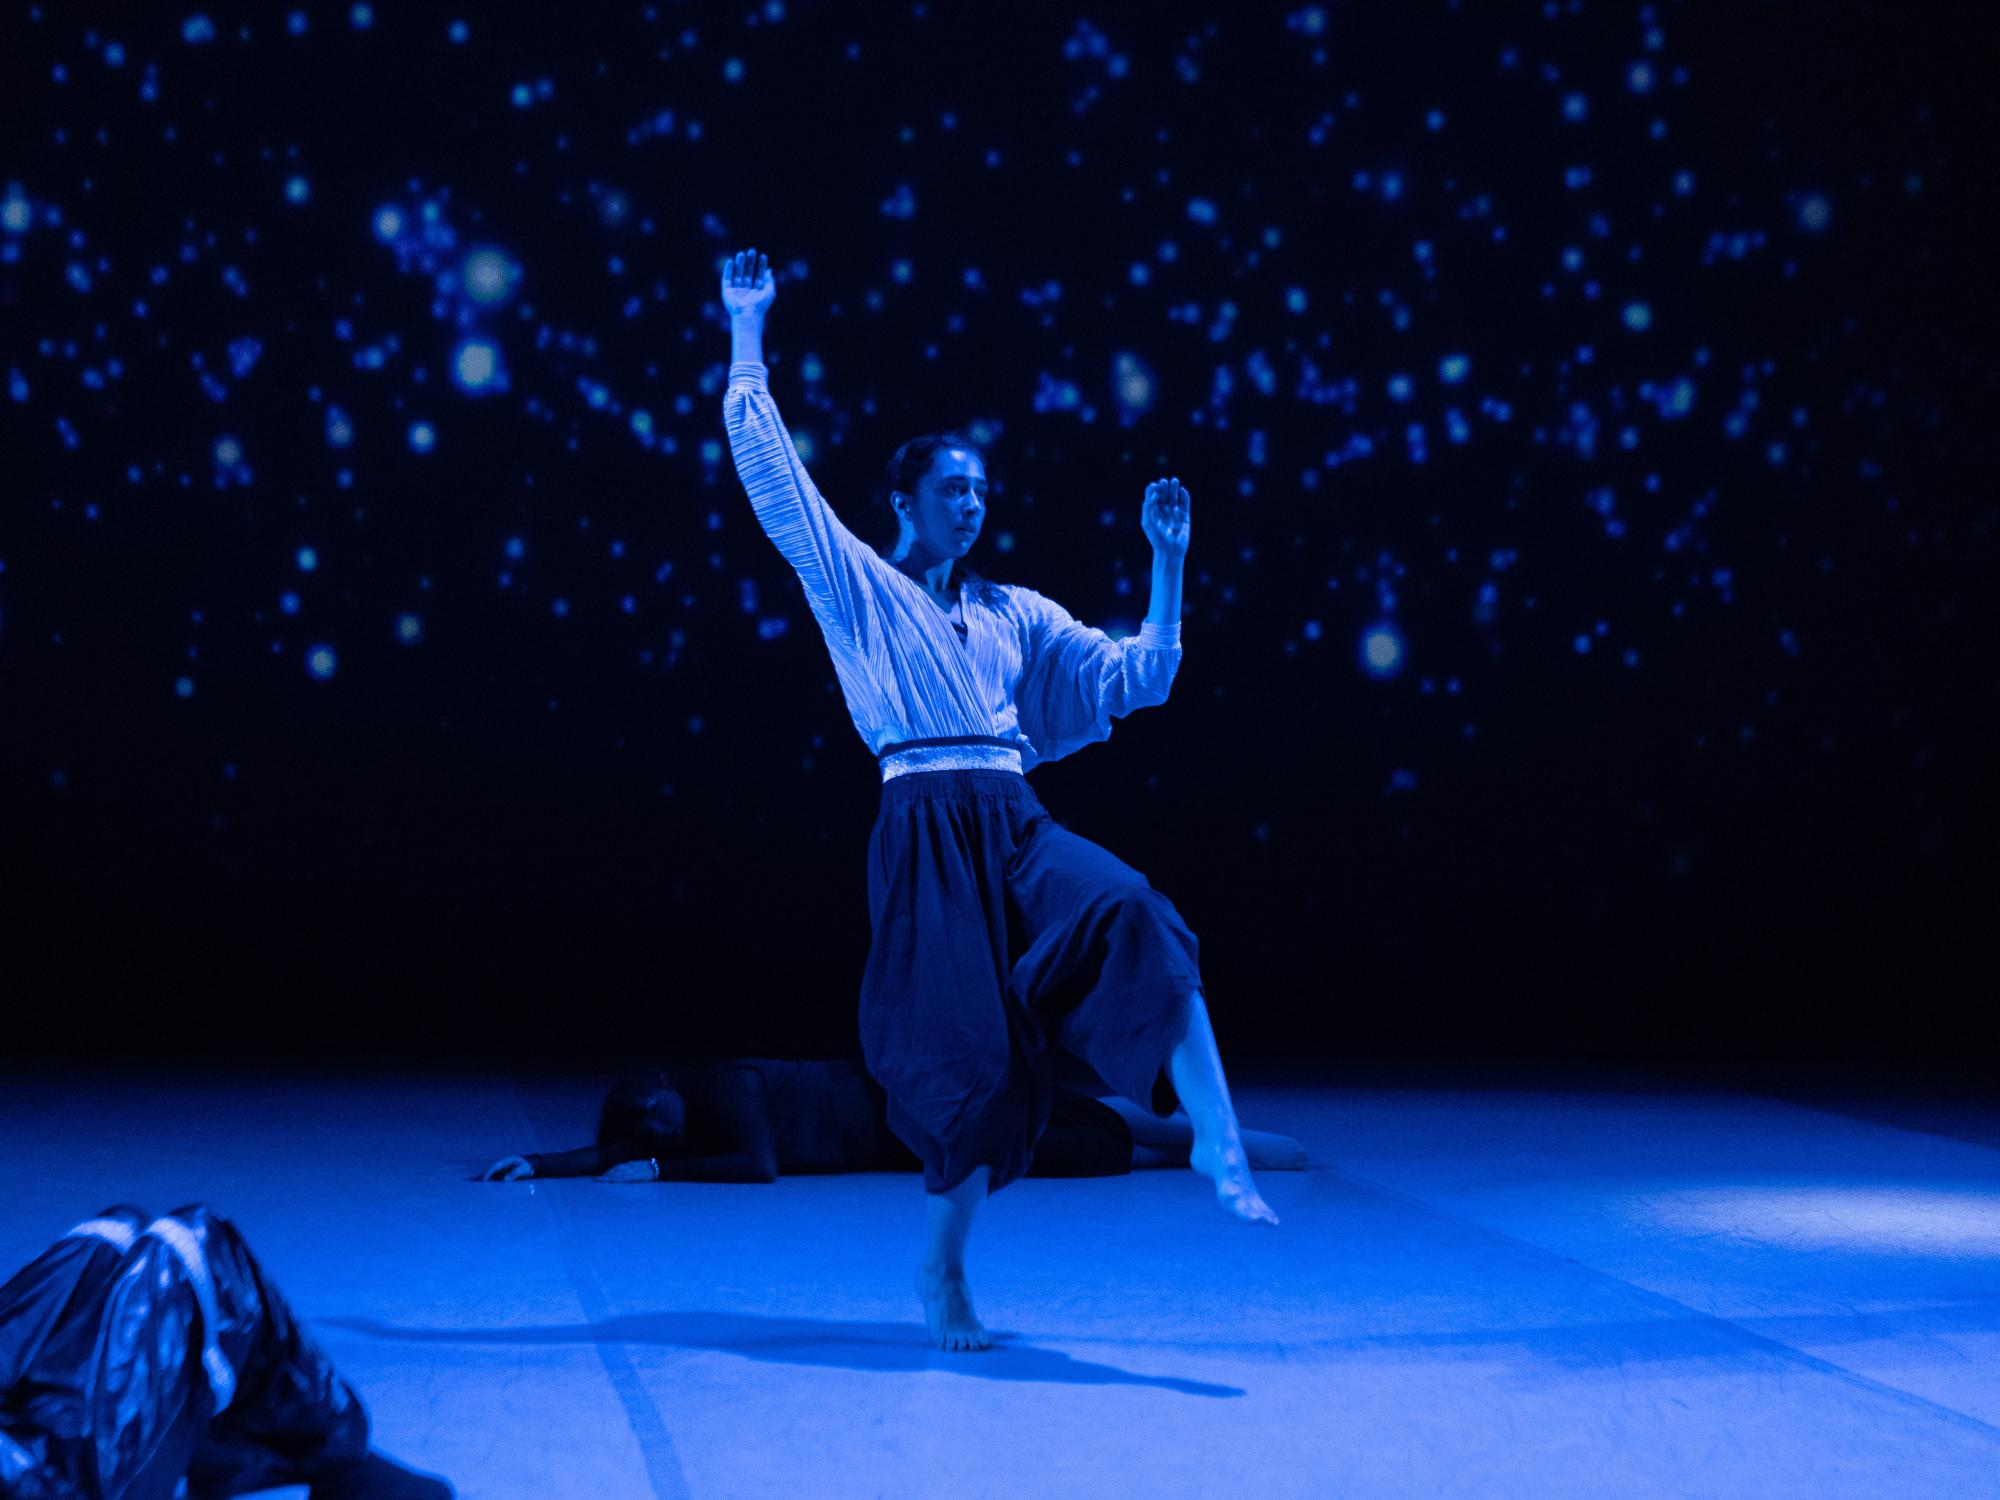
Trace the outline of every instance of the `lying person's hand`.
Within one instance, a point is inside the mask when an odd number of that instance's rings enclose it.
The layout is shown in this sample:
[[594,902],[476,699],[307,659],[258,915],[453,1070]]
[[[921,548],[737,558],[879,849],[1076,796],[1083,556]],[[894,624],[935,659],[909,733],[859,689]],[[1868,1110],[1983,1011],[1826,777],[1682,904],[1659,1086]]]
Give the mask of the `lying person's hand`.
[[651,1182],[658,1179],[658,1166],[652,1159],[640,1159],[621,1163],[600,1174],[597,1180],[610,1183]]
[[535,1174],[532,1166],[523,1156],[516,1155],[503,1158],[493,1164],[480,1174],[479,1180],[490,1181],[516,1181],[532,1178]]

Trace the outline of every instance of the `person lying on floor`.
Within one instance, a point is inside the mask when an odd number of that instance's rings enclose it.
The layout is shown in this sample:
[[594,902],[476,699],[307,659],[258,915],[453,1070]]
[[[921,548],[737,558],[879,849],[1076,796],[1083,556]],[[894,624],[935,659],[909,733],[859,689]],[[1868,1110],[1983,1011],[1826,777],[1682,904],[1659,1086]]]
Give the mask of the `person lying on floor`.
[[450,1500],[449,1483],[403,1467],[370,1447],[366,1408],[297,1321],[231,1222],[205,1206],[194,1205],[157,1219],[122,1204],[74,1227],[0,1288],[0,1496],[7,1500],[171,1500],[175,1496],[222,1497],[292,1485],[308,1485],[311,1500]]
[[[483,1181],[592,1176],[615,1182],[662,1181],[769,1183],[782,1174],[918,1170],[920,1162],[887,1128],[885,1094],[854,1061],[742,1058],[722,1062],[681,1064],[614,1082],[604,1102],[594,1144],[557,1153],[508,1155],[479,1174]],[[1106,1094],[1082,1064],[1061,1060],[1049,1124],[1033,1152],[1029,1176],[1071,1177],[1121,1175],[1136,1169],[1187,1166],[1194,1132],[1186,1114],[1159,1117],[1129,1100]],[[1298,1141],[1285,1136],[1244,1129],[1243,1144],[1253,1168],[1303,1170],[1307,1154]]]

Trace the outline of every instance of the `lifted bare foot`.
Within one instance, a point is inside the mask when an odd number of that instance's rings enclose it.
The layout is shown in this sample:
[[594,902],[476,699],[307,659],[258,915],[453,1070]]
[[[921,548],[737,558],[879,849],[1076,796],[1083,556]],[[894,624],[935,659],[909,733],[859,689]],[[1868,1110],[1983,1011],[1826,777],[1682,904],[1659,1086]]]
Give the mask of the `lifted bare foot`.
[[930,1335],[937,1348],[958,1352],[983,1350],[991,1347],[991,1339],[973,1311],[963,1272],[947,1272],[920,1265],[916,1277],[916,1289],[924,1310]]
[[1240,1141],[1232,1140],[1225,1144],[1198,1138],[1191,1152],[1189,1165],[1214,1183],[1218,1200],[1225,1209],[1247,1222],[1278,1225],[1278,1217],[1258,1193]]

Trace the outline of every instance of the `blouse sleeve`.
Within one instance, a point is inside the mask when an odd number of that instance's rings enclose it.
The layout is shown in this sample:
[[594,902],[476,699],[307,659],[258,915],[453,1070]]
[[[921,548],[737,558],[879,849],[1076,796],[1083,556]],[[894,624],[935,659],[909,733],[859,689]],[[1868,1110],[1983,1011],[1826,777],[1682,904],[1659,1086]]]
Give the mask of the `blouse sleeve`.
[[801,580],[806,599],[831,648],[864,654],[871,638],[878,633],[873,571],[887,566],[873,548],[846,527],[815,488],[768,391],[766,366],[760,362],[732,363],[724,399],[724,419],[734,461],[757,520]]
[[1181,657],[1179,621],[1165,628],[1147,620],[1137,635],[1115,641],[1103,631],[1080,623],[1056,603],[1026,589],[1016,591],[1027,611],[1023,668],[1017,695],[1020,727],[1035,748],[1037,762],[1051,761],[1110,736],[1113,720],[1141,707],[1165,703]]

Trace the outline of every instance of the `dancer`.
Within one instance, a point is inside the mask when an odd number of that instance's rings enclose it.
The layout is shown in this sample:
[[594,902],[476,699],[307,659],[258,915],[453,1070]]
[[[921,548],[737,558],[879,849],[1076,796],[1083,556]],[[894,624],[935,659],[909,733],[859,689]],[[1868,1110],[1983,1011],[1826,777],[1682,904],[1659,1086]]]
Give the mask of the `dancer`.
[[[606,1093],[594,1144],[556,1153],[514,1155],[497,1160],[479,1176],[490,1181],[596,1176],[613,1183],[638,1181],[768,1183],[783,1174],[919,1170],[921,1163],[887,1128],[885,1092],[854,1061],[743,1058],[726,1062],[677,1064],[659,1073],[622,1078]],[[1139,1169],[1188,1165],[1193,1141],[1192,1123],[1180,1112],[1163,1119],[1121,1097],[1094,1097],[1083,1078],[1053,1088],[1049,1125],[1036,1143],[1027,1176],[1084,1177],[1119,1175]],[[1244,1148],[1253,1168],[1303,1169],[1306,1151],[1292,1138],[1244,1129]]]
[[873,936],[859,1003],[864,1062],[887,1093],[889,1127],[923,1160],[929,1233],[916,1284],[934,1342],[954,1351],[989,1347],[966,1286],[963,1251],[980,1202],[1024,1173],[1050,1110],[1049,1042],[1082,1057],[1115,1092],[1167,1115],[1178,1097],[1192,1124],[1191,1166],[1211,1179],[1223,1207],[1246,1221],[1276,1224],[1250,1173],[1203,997],[1194,935],[1140,873],[1054,821],[1027,785],[1027,770],[1109,736],[1113,718],[1164,701],[1179,660],[1181,582],[1190,529],[1190,500],[1175,476],[1148,485],[1140,524],[1153,549],[1151,606],[1139,635],[1117,642],[1028,588],[993,584],[959,568],[986,517],[988,481],[977,446],[950,432],[910,440],[891,459],[887,497],[898,529],[885,557],[853,534],[818,494],[768,392],[761,333],[777,289],[767,258],[750,249],[727,260],[720,288],[734,343],[723,413],[734,460],[758,521],[796,572],[831,655],[854,724],[881,767],[883,793],[869,844],[868,883]]
[[200,1205],[155,1220],[129,1206],[117,1206],[77,1226],[0,1288],[0,1497],[10,1500],[163,1500],[179,1495],[226,1496],[304,1483],[312,1500],[449,1500],[451,1485],[403,1467],[370,1447],[367,1410],[294,1317],[232,1224]]

